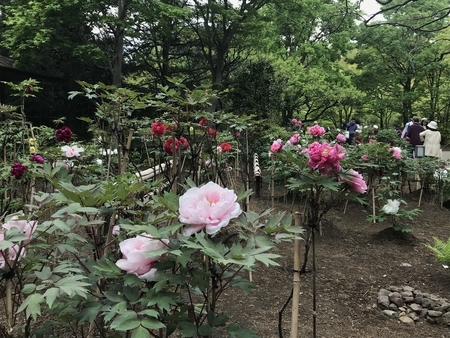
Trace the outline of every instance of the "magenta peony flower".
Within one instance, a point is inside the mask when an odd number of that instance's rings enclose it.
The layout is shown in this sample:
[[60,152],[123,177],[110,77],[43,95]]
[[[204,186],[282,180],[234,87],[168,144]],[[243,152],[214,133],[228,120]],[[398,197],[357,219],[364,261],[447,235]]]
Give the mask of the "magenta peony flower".
[[283,147],[282,142],[282,140],[280,139],[276,139],[278,140],[274,141],[270,148],[270,151],[273,153],[281,151]]
[[388,150],[392,153],[392,154],[395,159],[400,159],[402,158],[401,149],[402,148],[397,147],[393,147]]
[[196,187],[188,189],[185,194],[179,198],[179,220],[183,223],[192,225],[183,230],[183,235],[188,236],[204,229],[209,234],[213,234],[217,232],[223,227],[229,224],[230,220],[239,216],[242,211],[238,202],[236,202],[237,197],[234,191],[224,188],[213,182],[210,182],[200,188]]
[[69,158],[75,157],[79,157],[82,151],[83,153],[84,149],[84,148],[76,146],[77,145],[72,146],[68,146],[68,145],[66,146],[62,146],[61,149],[65,156]]
[[57,130],[55,134],[56,139],[60,142],[70,142],[72,139],[73,134],[70,128],[66,126],[63,126],[63,127]]
[[10,172],[10,174],[16,178],[16,179],[20,179],[28,170],[28,166],[25,165],[21,162],[15,162],[12,166]]
[[293,135],[292,135],[290,139],[289,138],[289,143],[292,145],[297,145],[299,141],[300,137],[301,136],[297,133]]
[[342,143],[346,142],[346,138],[345,135],[339,133],[336,137],[336,141]]
[[33,162],[38,162],[36,163],[42,164],[44,163],[44,159],[41,155],[35,154],[33,154],[30,158],[29,160]]
[[152,256],[150,252],[157,250],[165,249],[169,241],[164,239],[160,240],[154,239],[149,234],[142,234],[144,235],[139,235],[133,238],[127,239],[119,244],[123,258],[117,261],[116,264],[120,269],[125,271],[129,274],[135,274],[138,278],[149,281],[154,279],[157,269],[153,268],[154,263],[161,259],[161,255]]
[[325,128],[322,127],[318,125],[314,125],[309,129],[309,133],[313,136],[316,137],[320,137],[324,135],[325,133]]
[[341,179],[341,180],[350,184],[351,186],[351,190],[358,193],[365,193],[367,190],[367,185],[365,181],[364,180],[362,175],[356,171],[352,169],[348,170],[348,172],[352,177],[351,176],[351,181],[348,181],[344,179]]
[[330,171],[339,172],[341,169],[340,161],[345,157],[345,148],[336,143],[332,148],[326,141],[321,144],[318,142],[314,142],[307,148],[301,152],[309,154],[309,159],[307,164],[314,169],[318,169],[322,175],[328,175],[332,172]]

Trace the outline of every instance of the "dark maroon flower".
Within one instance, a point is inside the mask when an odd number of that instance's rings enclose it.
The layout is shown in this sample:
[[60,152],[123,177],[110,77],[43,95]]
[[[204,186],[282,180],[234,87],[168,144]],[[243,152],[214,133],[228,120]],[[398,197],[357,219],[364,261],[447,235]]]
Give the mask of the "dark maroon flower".
[[30,158],[30,161],[40,163],[38,164],[42,164],[44,163],[44,159],[43,156],[37,154],[33,154]]
[[379,131],[380,130],[376,129],[373,131],[374,135],[377,135]]
[[182,135],[179,140],[180,144],[182,150],[187,150],[189,148],[189,144],[188,140],[184,137]]
[[371,131],[368,131],[368,135],[370,136],[373,135],[373,131],[369,130]]
[[70,128],[66,126],[63,126],[63,127],[57,130],[55,134],[56,139],[60,142],[70,142],[72,139],[73,134]]
[[199,125],[203,126],[207,126],[208,124],[208,120],[206,118],[202,118],[201,120],[200,118]]
[[12,166],[10,172],[10,174],[16,178],[16,179],[20,179],[27,171],[28,170],[28,166],[25,165],[21,162],[15,162]]

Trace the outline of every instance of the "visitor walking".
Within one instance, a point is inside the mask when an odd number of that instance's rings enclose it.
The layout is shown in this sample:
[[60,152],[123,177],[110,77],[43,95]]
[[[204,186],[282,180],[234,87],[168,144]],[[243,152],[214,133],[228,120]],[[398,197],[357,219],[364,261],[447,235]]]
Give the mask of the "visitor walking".
[[420,136],[419,137],[420,133],[424,131],[422,126],[419,123],[419,118],[416,116],[413,117],[413,122],[409,127],[407,131],[406,135],[409,139],[410,144],[414,147],[418,145],[422,145],[423,141],[422,143]]
[[354,145],[355,143],[355,133],[358,128],[358,126],[356,123],[355,117],[354,119],[353,117],[349,123],[348,123],[346,127],[346,131],[348,132],[347,143],[351,145]]
[[409,122],[406,123],[402,132],[401,137],[401,138],[405,138],[407,134],[409,128],[413,123],[413,117],[411,117]]
[[441,149],[440,145],[441,139],[441,135],[438,129],[437,123],[435,121],[431,121],[427,126],[427,130],[423,131],[419,134],[420,138],[424,143],[425,151],[425,156],[436,157],[441,157]]

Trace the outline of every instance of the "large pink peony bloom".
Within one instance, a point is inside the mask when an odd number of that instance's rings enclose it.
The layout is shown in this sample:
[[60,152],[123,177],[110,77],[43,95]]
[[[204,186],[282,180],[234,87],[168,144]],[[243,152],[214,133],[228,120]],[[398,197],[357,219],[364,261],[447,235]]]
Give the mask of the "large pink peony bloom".
[[402,158],[401,149],[402,148],[397,147],[393,147],[388,150],[392,153],[392,154],[395,159],[400,159]]
[[317,142],[313,142],[308,148],[301,151],[304,153],[308,153],[309,155],[308,165],[313,169],[317,169],[324,175],[328,175],[332,172],[330,171],[339,172],[341,169],[340,161],[345,157],[345,148],[337,144],[331,146],[326,142],[321,143]]
[[142,234],[144,235],[139,235],[133,238],[127,239],[119,244],[123,257],[115,263],[120,269],[125,271],[129,274],[133,274],[144,280],[150,281],[154,279],[157,269],[153,267],[154,263],[162,259],[160,254],[152,256],[150,252],[157,250],[165,249],[169,241],[164,239],[160,240],[154,239],[148,234]]
[[351,190],[358,193],[365,193],[367,190],[367,185],[362,175],[356,171],[352,169],[348,170],[348,172],[351,176],[351,180],[350,181],[346,180],[341,180],[350,184],[351,186]]
[[66,145],[61,147],[61,150],[67,158],[78,157],[80,156],[81,152],[85,151],[84,150],[84,148],[76,146],[77,145],[70,146]]
[[301,136],[297,133],[295,134],[293,134],[289,140],[289,143],[292,145],[297,145],[299,141],[300,137]]
[[274,141],[270,148],[270,151],[273,153],[281,151],[283,147],[282,142],[282,140],[280,139],[276,139],[278,140]]
[[[4,269],[6,265],[6,259],[10,262],[14,262],[16,259],[20,251],[20,257],[24,257],[25,255],[25,250],[24,248],[20,249],[20,247],[18,244],[14,244],[8,248],[4,250],[0,250],[0,269]],[[4,233],[0,233],[0,242],[4,240],[5,236],[5,234]]]
[[10,230],[14,227],[18,229],[19,231],[24,233],[28,239],[30,238],[32,234],[36,229],[37,225],[37,221],[19,220],[19,216],[13,216],[8,222],[3,224],[2,227],[3,229]]
[[316,137],[320,137],[324,135],[325,133],[325,128],[322,127],[318,125],[314,125],[309,129],[309,133],[313,136]]
[[342,143],[346,142],[346,138],[345,135],[339,133],[336,137],[336,141]]
[[183,234],[188,236],[205,228],[208,234],[213,234],[217,232],[228,224],[232,218],[238,217],[242,211],[240,205],[236,202],[237,198],[236,194],[231,190],[224,188],[213,182],[210,182],[200,188],[196,187],[191,188],[183,195],[179,198],[179,220],[183,223],[192,225],[184,230]]

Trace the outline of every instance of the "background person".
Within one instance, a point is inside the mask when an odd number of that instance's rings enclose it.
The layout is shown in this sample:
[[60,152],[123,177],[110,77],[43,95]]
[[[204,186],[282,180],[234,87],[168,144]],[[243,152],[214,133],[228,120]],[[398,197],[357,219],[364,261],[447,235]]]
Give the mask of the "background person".
[[421,120],[421,124],[424,130],[428,129],[426,128],[428,123],[428,119],[426,118],[422,118]]
[[407,134],[409,128],[413,123],[413,117],[411,117],[410,121],[407,123],[405,125],[401,135],[401,138],[405,138]]
[[423,131],[419,134],[420,138],[424,143],[425,151],[425,156],[437,157],[441,158],[441,149],[440,145],[441,139],[441,135],[438,129],[437,123],[435,121],[431,121],[427,126],[427,130]]
[[348,132],[349,137],[347,139],[347,143],[351,145],[354,145],[355,143],[355,133],[358,128],[358,126],[356,123],[356,122],[355,118],[352,118],[350,122],[347,124],[346,129]]

